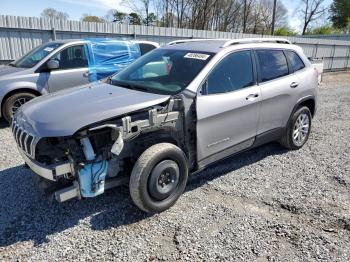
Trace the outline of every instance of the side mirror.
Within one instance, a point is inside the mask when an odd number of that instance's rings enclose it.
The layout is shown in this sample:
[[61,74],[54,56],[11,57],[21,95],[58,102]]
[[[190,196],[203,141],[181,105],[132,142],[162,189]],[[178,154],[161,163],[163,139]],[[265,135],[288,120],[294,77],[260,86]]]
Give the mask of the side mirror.
[[52,59],[50,59],[46,64],[48,70],[52,70],[59,69],[59,61]]

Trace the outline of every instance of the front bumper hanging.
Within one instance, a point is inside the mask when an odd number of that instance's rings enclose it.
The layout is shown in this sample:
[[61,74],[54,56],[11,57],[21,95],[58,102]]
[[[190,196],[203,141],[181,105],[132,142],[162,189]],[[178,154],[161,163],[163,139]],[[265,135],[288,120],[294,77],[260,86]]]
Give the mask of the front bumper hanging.
[[28,166],[38,175],[46,179],[53,181],[57,181],[58,177],[69,173],[73,174],[74,172],[71,163],[67,162],[62,164],[56,165],[45,166],[31,159],[23,152],[21,148],[18,148],[19,151],[22,157]]

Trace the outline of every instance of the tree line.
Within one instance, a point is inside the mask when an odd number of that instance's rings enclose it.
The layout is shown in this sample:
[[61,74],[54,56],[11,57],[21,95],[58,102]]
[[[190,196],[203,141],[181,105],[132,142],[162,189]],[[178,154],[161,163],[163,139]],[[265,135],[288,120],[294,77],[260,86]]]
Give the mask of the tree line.
[[[257,34],[270,34],[272,27],[276,28],[275,34],[280,35],[293,35],[297,33],[289,28],[288,17],[288,12],[281,0],[266,0],[123,0],[122,4],[129,7],[132,12],[128,13],[122,12],[117,9],[109,10],[105,16],[101,17],[88,14],[84,14],[81,19],[82,21],[93,22],[107,22],[124,23],[138,25],[183,28],[206,30],[213,30],[231,32],[239,32]],[[327,0],[299,0],[299,6],[294,12],[301,23],[300,31],[304,34],[324,34],[350,32],[350,0],[334,0],[330,5],[326,6]],[[42,12],[42,16],[51,18],[68,19],[68,14],[51,8],[47,8]],[[275,9],[275,19],[273,19],[274,11]]]

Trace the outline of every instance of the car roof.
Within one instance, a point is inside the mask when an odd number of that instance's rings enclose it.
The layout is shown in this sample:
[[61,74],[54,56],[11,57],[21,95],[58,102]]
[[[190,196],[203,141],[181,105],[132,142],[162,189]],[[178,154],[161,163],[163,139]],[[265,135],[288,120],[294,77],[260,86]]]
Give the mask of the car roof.
[[[150,44],[156,46],[154,47],[159,47],[159,44],[155,42],[149,41],[129,39],[123,40],[125,39],[109,38],[101,38],[101,40],[113,40],[129,42],[133,42],[139,44],[141,43],[146,44]],[[90,40],[90,38],[86,38],[82,39],[65,39],[55,40],[51,42],[58,43],[66,44],[69,43],[83,43]],[[96,38],[91,38],[91,40],[96,40]]]
[[55,40],[48,42],[51,43],[58,43],[65,44],[70,43],[77,42],[81,43],[85,41],[81,39],[61,39],[59,40]]
[[173,41],[162,47],[162,48],[166,49],[183,50],[191,51],[204,52],[217,53],[229,47],[236,46],[242,46],[242,44],[250,48],[259,47],[284,48],[295,49],[299,48],[296,46],[291,44],[289,40],[281,38],[245,38],[241,39],[191,39],[179,40]]
[[166,45],[161,48],[168,49],[180,50],[195,51],[217,53],[223,49],[222,46],[228,41],[226,40],[214,39],[216,40],[210,40],[206,41],[204,40],[180,42],[175,44]]

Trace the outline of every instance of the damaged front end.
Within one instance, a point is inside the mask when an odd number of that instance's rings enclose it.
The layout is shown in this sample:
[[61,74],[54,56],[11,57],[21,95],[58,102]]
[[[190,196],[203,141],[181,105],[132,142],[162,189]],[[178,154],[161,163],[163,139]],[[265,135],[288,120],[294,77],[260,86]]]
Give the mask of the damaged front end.
[[134,163],[142,151],[154,143],[163,140],[172,140],[179,145],[183,145],[184,132],[182,106],[181,99],[172,99],[158,105],[110,120],[91,125],[78,131],[74,135],[67,137],[53,137],[43,138],[33,135],[17,117],[13,118],[12,129],[19,150],[24,160],[33,171],[43,178],[59,183],[63,181],[64,187],[55,192],[55,198],[60,202],[75,198],[86,198],[98,196],[106,190],[128,182],[130,172]]

